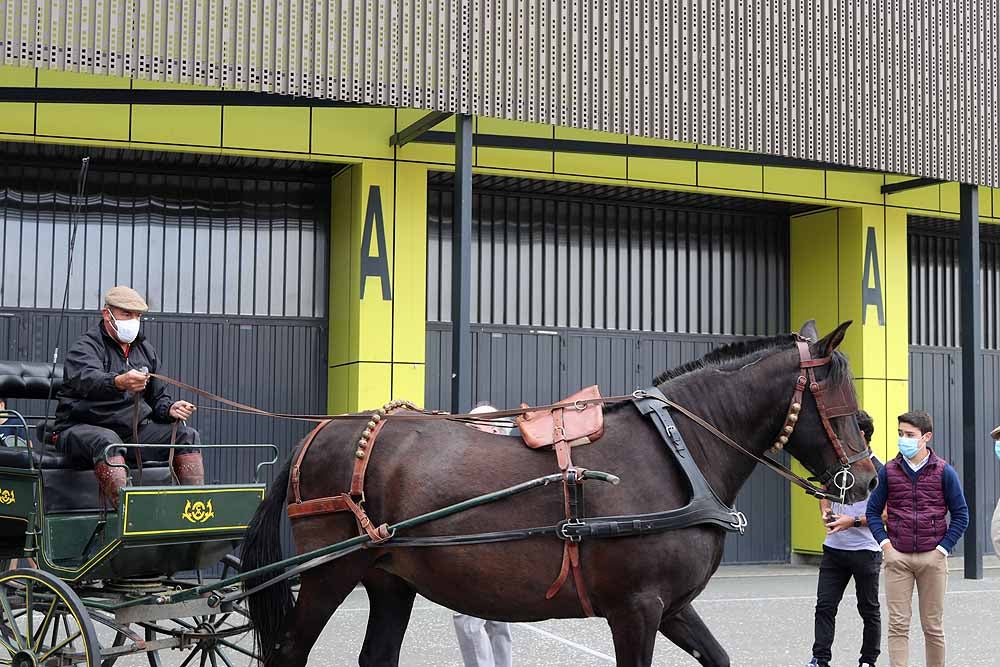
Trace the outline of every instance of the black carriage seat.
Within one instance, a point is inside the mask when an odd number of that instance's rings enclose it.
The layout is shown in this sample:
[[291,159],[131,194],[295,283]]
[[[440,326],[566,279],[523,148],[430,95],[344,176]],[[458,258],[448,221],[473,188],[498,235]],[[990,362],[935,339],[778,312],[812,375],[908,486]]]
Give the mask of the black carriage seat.
[[[42,468],[44,506],[46,511],[94,511],[101,507],[96,478],[91,467],[78,465],[67,456],[50,446],[49,420],[44,420],[36,426],[37,441],[45,444],[30,451],[24,448],[0,447],[0,466],[27,469],[31,467],[31,455],[35,468]],[[44,400],[56,395],[63,381],[64,374],[63,365],[40,362],[0,361],[0,396],[7,398]],[[141,477],[135,466],[130,472],[132,484],[146,486],[168,486],[173,484],[168,460],[143,462]]]

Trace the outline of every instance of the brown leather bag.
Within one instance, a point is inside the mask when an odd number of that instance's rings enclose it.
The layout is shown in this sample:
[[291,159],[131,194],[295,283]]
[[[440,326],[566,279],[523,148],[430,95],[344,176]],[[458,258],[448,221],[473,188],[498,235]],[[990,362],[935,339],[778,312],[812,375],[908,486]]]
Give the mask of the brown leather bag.
[[[563,408],[564,440],[572,446],[586,444],[598,440],[603,434],[603,406],[599,403],[583,405],[581,410],[574,407]],[[557,439],[555,432],[555,421],[551,410],[528,411],[517,417],[516,421],[524,441],[529,448],[540,448],[553,445]],[[579,400],[596,399],[600,398],[599,386],[592,385],[558,402],[569,403]],[[521,404],[521,408],[528,408],[528,404]]]

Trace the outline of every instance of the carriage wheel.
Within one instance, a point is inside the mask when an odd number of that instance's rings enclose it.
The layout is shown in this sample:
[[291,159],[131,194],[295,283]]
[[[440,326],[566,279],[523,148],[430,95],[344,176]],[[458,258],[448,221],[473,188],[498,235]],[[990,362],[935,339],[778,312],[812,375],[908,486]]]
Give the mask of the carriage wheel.
[[62,580],[42,570],[20,569],[0,573],[0,664],[8,664],[14,667],[33,667],[52,664],[99,667],[100,646],[89,614],[79,597]]
[[[233,667],[237,665],[258,664],[261,659],[254,645],[250,622],[244,607],[238,604],[230,611],[206,616],[200,616],[163,622],[154,626],[146,625],[146,641],[183,634],[195,637],[190,652],[181,663],[182,667],[208,665],[212,667]],[[163,667],[160,651],[152,651],[147,654],[150,667]]]
[[[208,665],[215,667],[232,667],[236,665],[257,664],[262,660],[254,645],[250,620],[243,603],[235,603],[230,611],[204,616],[198,616],[186,619],[176,619],[154,626],[146,625],[146,640],[150,641],[167,636],[176,636],[181,633],[202,635],[204,638],[197,641],[182,663],[182,667]],[[219,578],[224,579],[239,571],[241,562],[235,556],[229,555],[221,560],[222,570]],[[151,667],[162,667],[163,663],[158,651],[147,653]],[[201,571],[197,581],[202,582]]]

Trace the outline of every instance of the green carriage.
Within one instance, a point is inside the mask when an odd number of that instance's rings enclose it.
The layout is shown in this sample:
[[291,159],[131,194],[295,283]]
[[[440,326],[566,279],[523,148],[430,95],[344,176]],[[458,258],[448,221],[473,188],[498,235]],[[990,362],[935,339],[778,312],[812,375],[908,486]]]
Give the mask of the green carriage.
[[[240,604],[209,605],[208,594],[191,596],[192,589],[204,583],[200,573],[221,564],[223,575],[240,565],[233,553],[266,491],[258,476],[263,466],[275,463],[279,449],[273,445],[202,445],[206,448],[234,448],[263,450],[252,483],[176,486],[169,462],[147,463],[129,471],[130,484],[121,493],[117,507],[105,507],[92,469],[80,469],[60,453],[36,444],[47,439],[32,436],[48,427],[44,417],[26,417],[12,410],[0,414],[15,429],[0,445],[0,564],[7,563],[0,573],[0,663],[22,667],[84,665],[113,665],[121,656],[146,653],[150,665],[161,665],[161,654],[175,649],[191,651],[188,664],[231,665],[237,656],[244,663],[256,657],[248,636],[251,627]],[[62,379],[62,367],[47,364],[0,361],[0,396],[19,399],[45,399],[53,395]],[[130,448],[157,447],[168,453],[162,445],[125,445]],[[13,568],[19,560],[29,567]]]

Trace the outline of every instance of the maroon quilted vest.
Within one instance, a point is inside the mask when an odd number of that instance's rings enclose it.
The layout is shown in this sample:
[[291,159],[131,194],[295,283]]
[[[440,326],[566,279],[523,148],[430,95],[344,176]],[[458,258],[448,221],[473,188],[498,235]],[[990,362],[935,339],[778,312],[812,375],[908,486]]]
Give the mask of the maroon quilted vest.
[[893,547],[902,552],[924,552],[932,550],[940,543],[947,531],[946,517],[948,509],[942,486],[942,477],[946,462],[931,451],[927,463],[918,471],[916,479],[912,479],[906,469],[908,465],[900,455],[886,464],[888,488],[887,510],[888,516],[887,529]]

